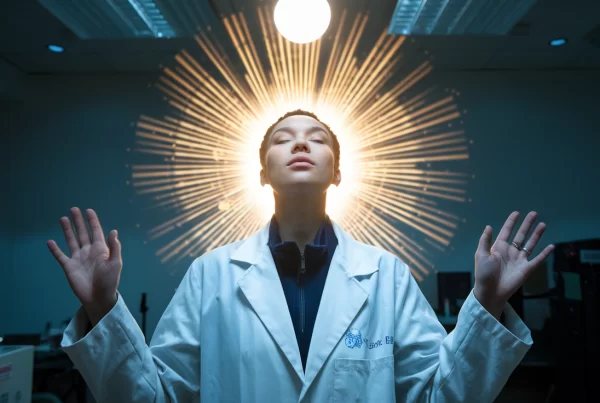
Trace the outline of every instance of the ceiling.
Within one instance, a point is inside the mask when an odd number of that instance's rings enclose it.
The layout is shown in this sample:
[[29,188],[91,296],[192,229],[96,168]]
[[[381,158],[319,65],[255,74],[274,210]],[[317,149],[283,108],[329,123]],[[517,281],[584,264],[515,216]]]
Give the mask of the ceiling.
[[[414,38],[417,46],[433,54],[437,69],[460,70],[487,69],[600,69],[600,0],[538,0],[508,36],[420,36]],[[176,53],[185,48],[196,47],[192,38],[153,39],[80,40],[45,8],[35,0],[0,0],[0,62],[23,74],[86,74],[91,73],[112,74],[157,73],[160,65],[171,61]],[[387,26],[397,3],[393,0],[329,0],[335,17],[346,7],[351,15],[369,10],[369,26],[376,28],[373,35],[379,35]],[[221,24],[217,14],[227,15],[233,11],[251,14],[258,5],[272,6],[274,0],[177,0],[200,2],[202,15],[197,17],[206,25]],[[549,47],[548,41],[556,37],[568,37],[568,44],[558,48]],[[50,42],[64,46],[66,51],[60,54],[49,52],[46,47]],[[595,45],[589,40],[596,29]],[[250,25],[251,30],[258,25]]]

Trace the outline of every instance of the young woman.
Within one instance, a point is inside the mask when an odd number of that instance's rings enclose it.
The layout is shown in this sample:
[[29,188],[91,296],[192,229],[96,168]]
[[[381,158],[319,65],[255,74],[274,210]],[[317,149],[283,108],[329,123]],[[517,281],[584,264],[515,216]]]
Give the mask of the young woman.
[[[455,330],[447,334],[407,268],[397,257],[381,249],[357,242],[326,215],[326,191],[331,184],[338,185],[342,179],[339,169],[340,148],[335,134],[314,115],[300,110],[286,114],[267,131],[260,150],[262,184],[273,187],[276,210],[270,222],[250,238],[214,250],[193,261],[156,328],[149,347],[117,288],[122,267],[120,243],[116,231],[110,231],[107,244],[96,212],[86,210],[91,232],[87,231],[82,213],[76,208],[71,209],[76,234],[67,216],[60,219],[71,255],[67,258],[54,241],[48,241],[49,249],[61,265],[72,288],[82,305],[65,332],[62,345],[99,402],[161,402],[165,401],[248,402],[410,401],[477,402],[493,401],[532,343],[529,331],[507,302],[538,263],[547,257],[553,246],[548,246],[533,260],[527,259],[546,227],[541,222],[527,239],[537,215],[531,212],[510,241],[519,213],[511,213],[492,246],[492,228],[485,228],[475,255],[475,286],[460,311]],[[85,334],[88,319],[94,327]]]

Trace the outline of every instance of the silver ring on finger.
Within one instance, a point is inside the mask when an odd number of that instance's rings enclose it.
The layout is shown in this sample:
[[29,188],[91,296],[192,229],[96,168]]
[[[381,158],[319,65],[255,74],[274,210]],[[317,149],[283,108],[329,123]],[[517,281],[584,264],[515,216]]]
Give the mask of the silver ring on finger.
[[525,247],[521,247],[523,248],[521,250],[526,253],[526,254],[528,257],[531,253],[532,252]]
[[511,243],[512,245],[513,246],[520,251],[523,250],[523,246],[520,244],[514,241]]

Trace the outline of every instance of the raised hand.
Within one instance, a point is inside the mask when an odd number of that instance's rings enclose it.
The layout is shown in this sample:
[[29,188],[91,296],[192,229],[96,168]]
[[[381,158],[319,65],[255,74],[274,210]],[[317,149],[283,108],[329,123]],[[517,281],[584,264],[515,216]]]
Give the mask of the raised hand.
[[95,212],[89,208],[86,213],[91,232],[89,233],[81,212],[78,207],[73,207],[71,212],[75,227],[75,232],[68,217],[61,217],[60,221],[71,256],[67,257],[53,240],[48,240],[47,245],[51,252],[63,269],[71,287],[77,297],[80,301],[94,325],[105,315],[110,311],[117,301],[117,289],[122,268],[121,245],[118,239],[116,230],[111,231],[108,238],[108,247],[99,220]]
[[509,239],[519,217],[519,212],[513,212],[506,221],[493,245],[492,244],[492,228],[487,225],[480,239],[478,248],[475,255],[475,280],[474,295],[483,306],[498,319],[508,299],[524,284],[527,278],[535,269],[554,249],[554,245],[547,245],[533,260],[528,259],[536,246],[546,227],[545,223],[539,223],[527,241],[527,236],[537,217],[537,212],[529,212],[512,241]]

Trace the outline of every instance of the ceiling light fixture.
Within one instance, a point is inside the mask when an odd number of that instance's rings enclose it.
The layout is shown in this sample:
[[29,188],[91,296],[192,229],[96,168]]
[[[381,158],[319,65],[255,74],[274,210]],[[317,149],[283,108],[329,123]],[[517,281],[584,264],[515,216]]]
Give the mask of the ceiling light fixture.
[[331,17],[331,9],[327,0],[279,0],[275,6],[274,15],[274,19],[276,27],[283,37],[292,42],[301,44],[313,42],[320,38],[326,31],[330,23]]
[[64,52],[64,48],[62,46],[50,44],[47,47],[51,52],[60,53]]
[[565,45],[567,43],[567,39],[565,38],[558,38],[554,39],[549,42],[550,46],[555,47],[557,47]]

